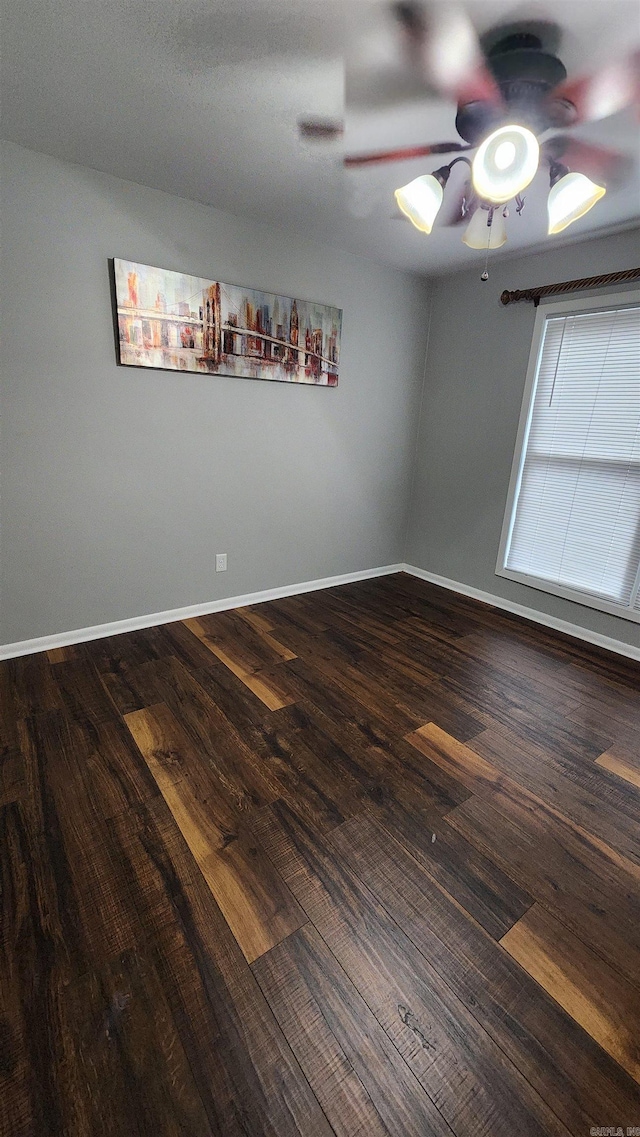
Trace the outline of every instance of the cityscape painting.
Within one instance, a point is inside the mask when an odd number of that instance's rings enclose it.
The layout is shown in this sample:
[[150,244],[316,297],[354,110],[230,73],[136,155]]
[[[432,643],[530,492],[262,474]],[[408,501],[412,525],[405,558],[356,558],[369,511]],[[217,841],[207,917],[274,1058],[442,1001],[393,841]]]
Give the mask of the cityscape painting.
[[122,365],[328,386],[338,385],[342,310],[334,307],[240,287],[114,258],[119,354]]

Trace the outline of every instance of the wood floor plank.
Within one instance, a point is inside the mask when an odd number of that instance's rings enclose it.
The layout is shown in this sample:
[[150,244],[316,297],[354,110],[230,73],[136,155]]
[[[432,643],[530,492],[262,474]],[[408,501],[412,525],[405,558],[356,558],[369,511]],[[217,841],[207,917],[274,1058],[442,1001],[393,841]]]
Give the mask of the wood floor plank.
[[51,783],[62,794],[72,792],[72,786],[82,786],[81,792],[90,805],[94,816],[107,820],[120,812],[133,808],[155,796],[159,791],[122,721],[118,720],[95,724],[87,720],[68,722],[68,745],[63,746],[48,762],[48,776]]
[[606,719],[611,718],[636,730],[640,729],[640,711],[638,707],[637,692],[640,685],[640,668],[630,660],[628,666],[608,662],[616,657],[607,652],[608,657],[607,661],[601,658],[596,670],[593,665],[585,666],[581,663],[570,662],[563,674],[563,688],[569,696],[591,707],[592,711]]
[[0,808],[19,800],[25,792],[26,786],[26,778],[22,756],[17,748],[0,756]]
[[640,1093],[634,1080],[595,1043],[556,1002],[515,963],[508,954],[439,887],[397,841],[368,816],[349,820],[331,835],[331,842],[341,857],[342,872],[351,867],[473,1015],[575,1136],[598,1124],[598,1118],[635,1118],[640,1112]]
[[140,709],[156,700],[157,696],[141,690],[139,680],[141,668],[130,669],[126,662],[113,661],[112,669],[99,672],[100,681],[111,701],[121,715]]
[[457,642],[464,636],[459,620],[444,611],[437,612],[432,609],[428,612],[424,612],[419,615],[413,614],[409,615],[398,623],[398,630],[420,639],[428,643],[435,639],[449,643]]
[[[42,838],[34,842],[18,806],[9,807],[1,820],[0,865],[5,916],[0,947],[4,975],[9,976],[23,1015],[22,1042],[13,1028],[6,1058],[9,1073],[21,1096],[14,1102],[3,1137],[12,1137],[24,1117],[30,1137],[92,1137],[99,1132],[115,1137],[152,1134],[241,1137],[251,1134],[329,1137],[330,1130],[162,799],[157,797],[137,813],[120,814],[112,821],[113,841],[119,848],[137,918],[135,943],[122,953],[106,937],[89,943],[87,919],[101,923],[100,897],[91,915],[75,903],[76,890],[66,887],[61,864],[52,864],[61,903],[54,909],[55,891],[42,894]],[[66,951],[56,948],[58,923]],[[51,841],[54,815],[50,813],[48,832]]]
[[117,665],[122,665],[128,668],[138,666],[154,658],[158,658],[163,654],[164,634],[163,627],[144,628],[125,635],[116,635],[86,642],[76,647],[79,658],[89,660],[99,673],[109,672]]
[[378,685],[370,682],[370,693],[361,698],[363,689],[358,686],[353,689],[343,681],[343,676],[334,672],[330,675],[317,668],[314,661],[310,662],[298,658],[284,665],[295,682],[296,702],[303,700],[328,718],[336,732],[356,738],[369,744],[379,745],[395,739],[414,729],[423,722],[422,717],[398,705],[384,696]]
[[[216,665],[215,671],[199,669],[190,672],[190,678],[197,682],[199,689],[204,692],[208,708],[215,705],[232,726],[237,735],[257,760],[269,757],[271,752],[271,739],[281,720],[287,716],[289,706],[272,713],[260,700],[246,698],[245,689],[236,679],[230,671],[210,656]],[[202,697],[199,693],[198,702],[202,702]],[[184,666],[178,661],[179,668]]]
[[615,744],[596,759],[596,764],[602,767],[631,785],[640,788],[640,751],[632,752],[630,748]]
[[[268,661],[261,660],[243,645],[226,638],[219,642],[209,633],[204,618],[185,620],[183,625],[198,638],[229,670],[271,710],[274,711],[291,704],[296,699],[286,690],[286,675],[277,668],[269,667]],[[271,655],[281,659],[294,659],[296,655],[278,644],[279,651],[272,651]],[[264,642],[264,634],[260,639]]]
[[64,708],[68,717],[76,721],[88,721],[98,724],[116,720],[117,710],[100,678],[96,669],[84,660],[77,659],[56,664],[53,670],[54,681],[60,694],[59,705]]
[[511,1134],[515,1125],[532,1134],[568,1134],[566,1128],[517,1070],[426,958],[349,871],[336,860],[335,853],[285,807],[277,803],[261,812],[260,835],[270,855],[327,945],[454,1133]]
[[274,625],[272,621],[269,617],[269,609],[267,608],[263,611],[260,610],[260,606],[254,607],[248,606],[236,610],[237,617],[242,619],[259,633],[272,633],[274,630]]
[[[109,819],[102,813],[86,779],[80,776],[65,777],[61,754],[67,758],[71,768],[82,762],[85,752],[74,753],[79,740],[61,712],[49,712],[20,722],[21,751],[26,774],[26,794],[20,804],[20,814],[24,828],[24,853],[36,902],[46,925],[44,944],[48,946],[52,956],[78,977],[106,956],[112,958],[135,947],[139,933],[139,922],[135,896],[122,866],[122,850]],[[130,815],[124,809],[119,816]]]
[[504,785],[490,797],[472,797],[447,816],[448,823],[498,864],[531,894],[635,984],[640,985],[640,868],[525,791],[516,792]]
[[18,971],[19,959],[17,927],[23,921],[29,887],[23,823],[18,805],[14,800],[0,806],[0,896],[2,917],[0,943],[0,1101],[0,1137],[35,1137],[37,1119],[34,1115],[34,1103],[32,1097],[32,1083],[34,1076],[29,1045],[26,1035],[25,1009]]
[[388,617],[377,604],[366,606],[359,601],[351,600],[343,603],[339,616],[339,622],[348,637],[352,637],[357,645],[364,648],[383,650],[385,645],[399,642],[402,637],[402,630],[397,627],[395,621],[390,621]]
[[[295,658],[295,653],[275,636],[274,629],[267,629],[263,626],[255,618],[247,620],[243,618],[242,609],[221,614],[225,624],[224,638],[231,639],[235,645],[240,640],[242,644],[254,650],[259,659],[259,665],[258,669]],[[204,624],[208,627],[209,617],[204,617]]]
[[448,811],[469,795],[454,779],[433,765],[429,769],[403,739],[382,739],[363,722],[353,729],[353,724],[336,724],[325,713],[305,699],[289,711],[289,720],[316,755],[344,776],[359,783],[362,799],[381,805],[399,802],[422,811],[425,821]]
[[568,721],[567,712],[574,704],[573,699],[560,687],[552,689],[542,684],[535,684],[527,677],[512,676],[508,681],[504,674],[487,666],[480,670],[474,660],[465,657],[465,653],[452,646],[449,650],[458,654],[453,659],[442,652],[440,686],[445,692],[455,695],[469,706],[471,714],[484,720],[488,726],[500,723],[539,743],[564,749],[577,755],[592,753],[594,758],[613,740],[599,731],[579,731],[576,724]]
[[144,964],[132,953],[102,967],[101,972],[63,978],[63,989],[55,992],[48,1024],[51,1064],[58,1092],[56,1106],[61,1128],[38,1131],[88,1135],[99,1132],[115,1134],[160,1134],[175,1137],[188,1133],[198,1137],[209,1137],[212,1129],[185,1054],[175,1035],[175,1029],[158,975],[150,964]]
[[47,659],[45,652],[11,659],[1,664],[7,678],[10,698],[9,704],[14,724],[19,720],[31,715],[60,709],[60,693],[54,680],[52,668]]
[[428,723],[406,736],[406,740],[429,760],[462,784],[471,792],[477,793],[481,789],[491,789],[503,780],[501,773],[493,764],[487,761],[472,748],[460,742],[434,723]]
[[502,938],[501,944],[509,953],[636,1081],[640,1083],[640,991],[609,966],[585,944],[539,904],[535,904]]
[[166,801],[177,824],[247,960],[251,962],[303,924],[306,917],[262,850],[251,838],[210,767],[197,753],[191,740],[166,706],[162,704],[128,714],[125,720]]
[[[331,706],[329,700],[321,699],[325,709],[321,709],[305,696],[281,714],[287,714],[293,738],[299,737],[315,754],[321,761],[330,766],[337,775],[356,785],[364,801],[373,801],[381,803],[393,795],[386,776],[385,763],[381,764],[377,748],[372,748],[371,740],[376,739],[383,749],[389,744],[380,740],[378,722],[373,726],[368,720],[361,707],[355,721],[332,717],[327,712]],[[343,697],[340,705],[348,705],[349,700]],[[305,686],[305,692],[314,690],[310,684]]]
[[73,661],[78,657],[77,649],[74,644],[69,646],[61,647],[51,649],[46,652],[47,659],[50,664]]
[[313,660],[317,666],[321,666],[330,673],[335,670],[349,665],[356,666],[365,651],[353,638],[350,629],[336,622],[335,617],[331,613],[331,626],[324,632],[311,634],[302,628],[289,628],[285,634],[279,631],[295,651],[297,657]]
[[527,792],[628,858],[640,864],[640,795],[622,793],[617,786],[608,784],[606,775],[593,772],[593,763],[585,761],[579,769],[567,762],[564,767],[555,755],[531,743],[524,743],[503,728],[485,730],[463,745],[433,724],[428,724],[407,736],[407,740],[432,762],[443,769],[476,794],[490,793],[502,786],[513,795],[520,791]]
[[380,824],[400,841],[430,876],[436,882],[495,939],[499,940],[533,903],[532,897],[485,855],[449,825],[446,818],[434,818],[430,827],[419,811],[391,804],[374,812]]
[[362,997],[336,962],[315,928],[309,925],[264,956],[253,965],[253,971],[283,1031],[338,1137],[391,1137],[399,1133],[445,1134],[449,1137],[451,1131],[398,1053]]
[[157,967],[177,1029],[214,1132],[222,1137],[263,1137],[331,1137],[331,1129],[250,968],[230,930],[164,800],[155,799],[140,811],[137,830],[120,817],[116,821],[139,895],[141,919],[147,928],[143,950]]
[[[215,677],[208,672],[188,671],[180,660],[168,657],[159,661],[155,660],[131,673],[133,686],[146,695],[145,707],[162,703],[167,705],[190,737],[200,753],[205,754],[217,777],[241,809],[247,809],[274,800],[280,793],[263,760],[268,754],[263,747],[258,753],[255,743],[260,731],[266,731],[273,721],[271,713],[251,699],[252,706],[247,710],[244,689],[217,660]],[[254,730],[247,738],[244,726],[249,723]]]
[[276,711],[290,705],[296,701],[296,696],[291,690],[286,676],[280,668],[275,667],[256,672],[246,676],[242,680],[247,688],[255,695],[272,711]]
[[308,817],[313,826],[321,832],[329,831],[362,808],[364,794],[354,777],[337,763],[324,758],[306,744],[300,732],[284,724],[270,733],[270,754],[266,761],[277,783],[280,796],[291,805],[293,809]]
[[608,738],[603,750],[612,745],[621,744],[637,750],[640,745],[640,727],[632,725],[621,720],[616,714],[603,711],[598,707],[596,700],[583,702],[574,700],[571,707],[566,713],[567,722],[582,731],[587,730],[604,734]]
[[136,710],[152,701],[131,682],[132,672],[154,660],[160,659],[166,644],[166,632],[164,628],[152,628],[125,635],[90,641],[76,647],[77,659],[81,660],[89,670],[97,675],[111,705],[120,714]]
[[341,639],[357,650],[381,649],[384,645],[397,642],[401,637],[392,614],[373,602],[367,601],[361,592],[355,599],[347,594],[344,589],[325,590],[314,606],[326,623],[323,633],[331,642],[339,645],[339,641],[332,637],[336,632]]
[[451,697],[432,689],[423,689],[416,695],[412,690],[405,690],[398,705],[426,723],[431,721],[461,742],[467,742],[485,729],[485,724],[463,710]]
[[186,672],[183,665],[171,658],[160,664],[151,664],[156,681],[156,698],[166,699],[176,717],[190,730],[191,735],[208,755],[236,801],[243,808],[251,808],[282,796],[310,815],[321,830],[330,829],[359,808],[360,792],[357,782],[309,747],[285,717],[287,707],[276,713],[239,704],[238,693],[222,687],[218,673],[215,683],[209,674]]
[[579,763],[570,758],[563,759],[555,750],[523,741],[504,728],[487,730],[470,739],[469,746],[518,783],[579,825],[640,865],[640,789],[622,785],[598,762],[583,761]]
[[434,684],[426,682],[422,670],[418,673],[409,667],[395,668],[386,653],[379,650],[374,653],[368,652],[362,661],[368,673],[384,685],[385,690],[393,696],[399,709],[403,710],[421,724],[432,720],[463,742],[485,729],[486,724],[462,710],[453,696],[445,696],[436,690]]
[[373,784],[377,784],[380,791],[377,795],[370,795],[377,805],[399,805],[422,815],[426,824],[430,819],[448,812],[470,795],[457,781],[436,765],[423,762],[415,750],[402,738],[387,742],[384,746],[370,745],[358,750],[358,760]]
[[257,671],[281,661],[295,658],[295,654],[275,637],[272,631],[257,628],[242,618],[241,612],[231,610],[202,616],[193,621],[184,621],[185,625],[202,639],[225,646],[248,672]]
[[[165,625],[158,629],[162,644],[161,657],[175,657],[188,669],[193,671],[200,670],[206,673],[216,674],[221,670],[226,670],[211,652],[203,640],[194,635],[185,625],[184,621],[176,621]],[[143,665],[149,659],[140,661]]]
[[[9,808],[2,819],[1,866],[3,900],[2,973],[9,980],[20,1011],[9,1019],[3,1059],[8,1125],[0,1129],[4,1137],[19,1132],[48,1135],[67,1134],[88,1137],[97,1132],[122,1135],[158,1133],[207,1135],[211,1130],[183,1053],[165,1018],[163,993],[157,979],[141,972],[133,955],[119,952],[112,956],[109,939],[91,944],[78,923],[83,917],[82,906],[76,906],[57,865],[58,895],[66,907],[53,912],[54,893],[47,891],[48,908],[42,904],[41,838],[35,842],[19,805]],[[65,951],[55,949],[58,921],[63,926]]]
[[0,661],[0,758],[17,750],[19,745],[17,726],[18,717],[12,674],[7,661]]
[[389,694],[386,683],[368,672],[367,668],[338,655],[325,641],[324,649],[319,642],[320,637],[316,637],[312,653],[298,652],[300,658],[287,664],[287,669],[297,677],[305,677],[305,664],[308,673],[313,675],[312,684],[316,691],[320,688],[336,688],[358,704],[365,713],[369,713],[382,722],[387,733],[392,737],[396,737],[410,729],[417,721],[397,706],[397,698]]
[[470,633],[472,622],[467,613],[463,616],[453,610],[451,599],[439,590],[425,591],[420,583],[416,589],[414,578],[404,574],[396,574],[392,580],[378,580],[374,582],[375,586],[366,593],[361,589],[352,591],[351,600],[358,605],[358,609],[373,610],[392,627],[406,633],[405,623],[411,622],[412,629],[422,638],[429,640],[435,636],[451,642],[458,636]]
[[285,731],[286,721],[264,709],[248,708],[238,696],[238,692],[224,685],[221,672],[230,675],[222,666],[214,679],[209,673],[189,672],[179,660],[169,657],[135,670],[131,677],[132,686],[148,695],[146,706],[165,702],[216,771],[217,776],[241,809],[245,810],[284,795],[302,807],[310,810],[321,828],[331,827],[350,815],[349,801],[358,790],[356,783],[337,778],[328,764],[320,762],[291,731]]
[[508,634],[503,631],[484,626],[459,640],[456,646],[480,662],[485,662],[501,671],[511,674],[515,673],[524,677],[528,676],[536,682],[549,686],[562,687],[562,677],[568,666],[567,661],[560,653]]
[[[538,727],[541,721],[550,721],[559,716],[572,702],[560,685],[553,686],[514,671],[506,671],[486,661],[480,669],[477,660],[462,646],[465,640],[456,640],[448,644],[434,640],[426,641],[409,635],[395,652],[399,667],[406,671],[409,657],[412,667],[434,681],[439,680],[444,689],[453,694],[462,695],[475,704],[478,713],[488,714],[500,721],[521,722],[523,729]],[[395,654],[391,648],[390,657]]]
[[[282,598],[269,603],[269,619],[273,621],[275,630],[285,628],[297,627],[314,634],[326,631],[330,625],[330,618],[327,622],[322,613],[322,606],[318,606],[316,596],[310,596],[301,594]],[[282,633],[284,639],[286,635]]]

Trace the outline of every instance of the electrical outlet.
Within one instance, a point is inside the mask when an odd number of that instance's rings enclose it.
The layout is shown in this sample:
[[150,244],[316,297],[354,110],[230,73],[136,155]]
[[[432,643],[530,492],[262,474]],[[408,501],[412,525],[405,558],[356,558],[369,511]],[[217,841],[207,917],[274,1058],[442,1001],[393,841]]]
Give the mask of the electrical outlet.
[[216,554],[215,562],[215,566],[216,572],[221,572],[227,570],[227,553],[222,553],[220,554]]

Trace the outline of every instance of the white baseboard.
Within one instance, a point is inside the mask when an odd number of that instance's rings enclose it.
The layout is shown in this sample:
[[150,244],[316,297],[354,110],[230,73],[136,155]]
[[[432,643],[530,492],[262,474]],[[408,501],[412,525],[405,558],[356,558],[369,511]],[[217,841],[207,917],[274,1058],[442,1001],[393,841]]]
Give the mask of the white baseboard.
[[470,586],[404,563],[402,570],[421,579],[517,615],[570,636],[635,660],[640,660],[640,648],[596,632],[583,627]]
[[8,644],[0,646],[0,660],[12,658],[76,644],[217,612],[261,603],[272,600],[399,572],[405,569],[404,564],[395,564],[308,581],[253,593],[117,621]]
[[0,660],[31,654],[199,616],[261,603],[272,600],[404,571],[413,576],[519,616],[586,642],[640,662],[640,648],[497,596],[406,563],[399,563],[280,587],[147,615],[8,644],[0,646]]

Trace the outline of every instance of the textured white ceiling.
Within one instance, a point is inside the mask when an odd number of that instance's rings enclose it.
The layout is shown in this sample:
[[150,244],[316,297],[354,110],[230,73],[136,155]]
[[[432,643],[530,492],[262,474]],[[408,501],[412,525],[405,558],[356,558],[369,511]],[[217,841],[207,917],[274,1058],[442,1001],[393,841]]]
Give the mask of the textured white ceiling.
[[[343,148],[355,150],[455,138],[455,105],[421,97],[399,83],[394,50],[386,29],[384,5],[367,0],[74,0],[31,0],[8,5],[4,19],[2,84],[3,136],[32,148],[231,211],[306,231],[309,235],[372,258],[424,273],[442,272],[483,257],[462,244],[460,230],[439,228],[428,238],[394,217],[393,189],[433,166],[426,160],[345,173],[341,163]],[[515,4],[502,0],[466,4],[480,31],[497,22],[527,18],[558,20],[565,29],[559,54],[572,75],[591,68],[598,60],[614,58],[640,40],[640,9],[636,0],[561,0]],[[619,147],[634,159],[634,172],[567,233],[572,238],[633,223],[640,215],[640,163],[637,119],[628,111],[580,130],[579,137]],[[351,113],[344,143],[301,143],[295,124],[300,115],[342,116],[344,104],[344,51],[363,57],[364,65],[395,89],[397,100],[391,109]],[[509,218],[507,253],[528,246],[545,246],[547,178],[542,171],[528,191],[524,216]]]

